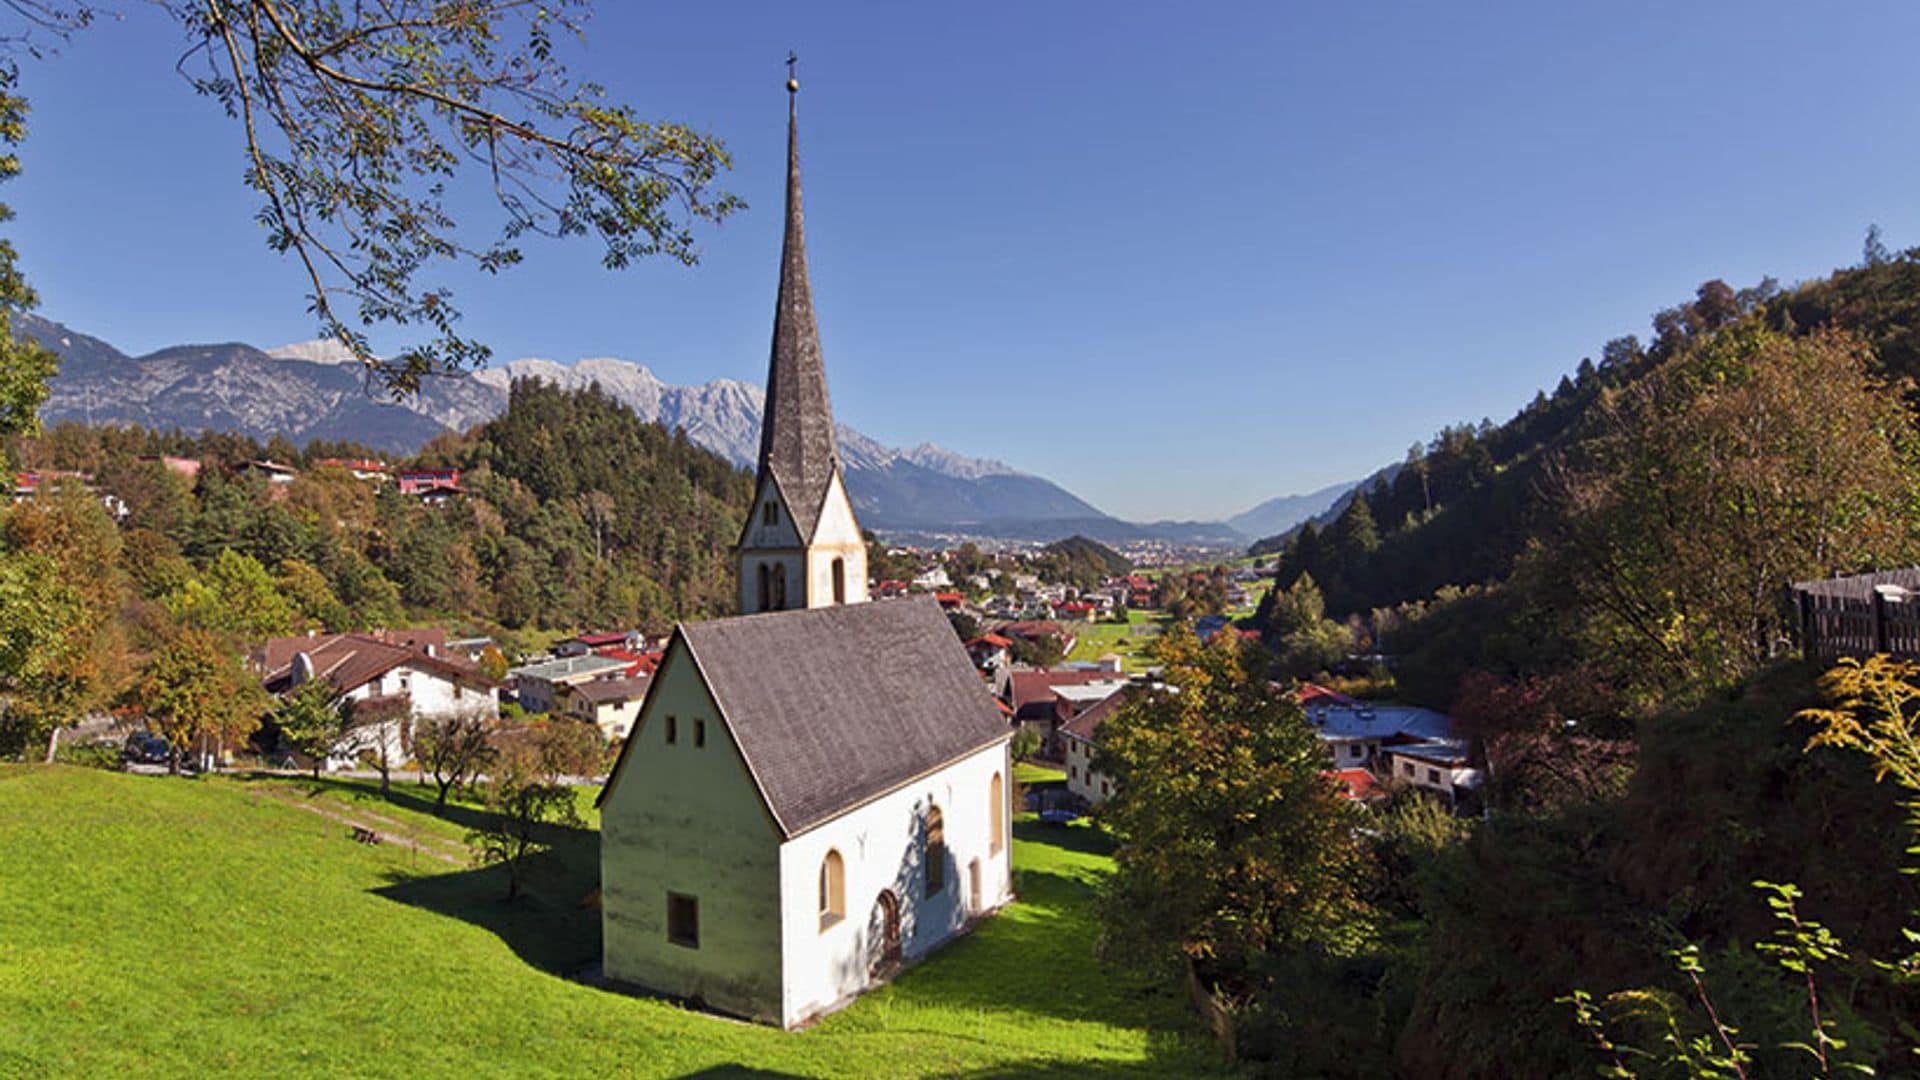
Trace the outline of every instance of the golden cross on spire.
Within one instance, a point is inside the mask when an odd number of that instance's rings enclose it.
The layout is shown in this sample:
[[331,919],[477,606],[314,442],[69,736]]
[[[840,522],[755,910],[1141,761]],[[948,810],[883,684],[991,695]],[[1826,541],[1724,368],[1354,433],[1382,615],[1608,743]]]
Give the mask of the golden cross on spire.
[[799,84],[795,72],[797,61],[797,54],[790,49],[786,62],[789,72],[787,87],[791,95],[798,92]]

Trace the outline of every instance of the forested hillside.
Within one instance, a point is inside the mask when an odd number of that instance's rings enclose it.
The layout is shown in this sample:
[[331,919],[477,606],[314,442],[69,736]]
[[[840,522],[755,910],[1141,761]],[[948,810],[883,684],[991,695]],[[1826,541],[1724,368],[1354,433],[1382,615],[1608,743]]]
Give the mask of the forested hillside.
[[1910,509],[1915,491],[1913,424],[1906,381],[1920,371],[1920,255],[1871,259],[1786,292],[1770,280],[1745,290],[1709,281],[1687,302],[1654,315],[1652,344],[1618,337],[1505,423],[1452,426],[1413,451],[1392,483],[1380,479],[1326,528],[1304,525],[1281,546],[1275,597],[1310,576],[1334,617],[1351,618],[1369,644],[1406,657],[1402,686],[1435,705],[1449,705],[1464,671],[1484,667],[1506,677],[1577,667],[1648,703],[1719,664],[1715,679],[1739,675],[1776,650],[1786,629],[1781,589],[1787,581],[1920,557]]
[[[1379,1055],[1323,1067],[1329,1075],[1754,1075],[1835,1075],[1842,1061],[1908,1074],[1917,1058],[1912,945],[1917,879],[1904,871],[1920,821],[1901,809],[1920,784],[1911,735],[1916,668],[1881,671],[1871,693],[1840,676],[1823,695],[1819,667],[1800,659],[1784,586],[1791,581],[1920,562],[1920,438],[1913,377],[1920,373],[1920,248],[1894,257],[1870,247],[1862,264],[1783,292],[1770,281],[1742,291],[1709,281],[1686,303],[1656,314],[1651,344],[1620,337],[1505,423],[1451,427],[1413,453],[1393,481],[1374,484],[1326,527],[1306,526],[1284,542],[1275,585],[1258,616],[1284,671],[1308,677],[1354,652],[1383,652],[1366,689],[1446,709],[1472,738],[1485,817],[1426,820],[1419,801],[1394,800],[1379,822],[1369,910],[1394,928],[1351,955],[1284,957],[1264,1031],[1284,1051],[1309,1034]],[[1881,724],[1879,740],[1818,733],[1833,717]],[[1583,1030],[1571,996],[1582,991],[1590,1008]],[[1310,998],[1287,986],[1338,987]],[[1828,699],[1839,713],[1803,714]],[[1819,954],[1795,951],[1822,934]]]

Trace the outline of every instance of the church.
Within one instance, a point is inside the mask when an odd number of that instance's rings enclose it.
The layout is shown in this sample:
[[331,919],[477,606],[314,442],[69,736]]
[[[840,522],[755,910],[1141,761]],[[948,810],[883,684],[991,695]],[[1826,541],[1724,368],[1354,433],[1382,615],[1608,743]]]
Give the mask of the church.
[[741,616],[678,625],[600,800],[604,976],[610,981],[697,1002],[712,1009],[790,1028],[833,1010],[1011,900],[1009,730],[940,607],[928,596],[868,602],[865,549],[841,469],[806,265],[795,108],[796,82],[790,81],[785,229],[754,503],[736,551]]

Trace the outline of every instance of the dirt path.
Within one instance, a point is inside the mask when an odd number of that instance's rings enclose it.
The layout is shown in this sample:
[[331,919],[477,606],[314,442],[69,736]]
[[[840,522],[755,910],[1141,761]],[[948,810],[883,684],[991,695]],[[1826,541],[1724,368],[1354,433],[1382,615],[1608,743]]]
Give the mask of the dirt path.
[[[377,842],[391,844],[457,866],[467,866],[471,860],[463,848],[456,854],[449,848],[457,842],[435,838],[429,841],[397,831],[404,828],[399,822],[379,814],[357,809],[350,812],[342,812],[308,801],[273,792],[262,792],[279,803],[309,812],[366,833]],[[375,828],[369,821],[386,825],[387,829]]]

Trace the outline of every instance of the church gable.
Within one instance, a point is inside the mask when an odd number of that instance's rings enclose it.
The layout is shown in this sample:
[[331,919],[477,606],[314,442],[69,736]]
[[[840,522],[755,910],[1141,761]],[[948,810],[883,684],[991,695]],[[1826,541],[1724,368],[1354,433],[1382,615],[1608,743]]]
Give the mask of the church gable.
[[864,548],[864,539],[860,531],[849,496],[841,476],[837,472],[825,493],[823,503],[816,517],[816,526],[810,541],[814,545],[856,545]]
[[808,542],[800,533],[793,513],[776,479],[769,475],[760,478],[752,510],[744,526],[739,546],[741,550],[798,549]]

